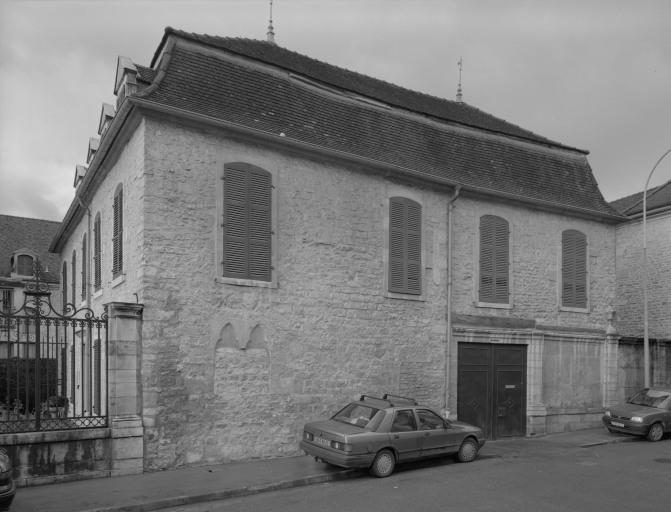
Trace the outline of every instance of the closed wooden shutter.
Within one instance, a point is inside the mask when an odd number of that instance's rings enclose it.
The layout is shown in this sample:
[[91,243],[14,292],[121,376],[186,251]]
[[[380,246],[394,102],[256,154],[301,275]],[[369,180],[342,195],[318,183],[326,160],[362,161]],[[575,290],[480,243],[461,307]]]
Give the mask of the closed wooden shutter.
[[26,255],[19,255],[17,262],[17,273],[21,275],[28,276],[32,276],[34,272],[33,267],[33,257]]
[[587,266],[586,262],[587,250],[586,236],[578,230],[567,230],[562,233],[562,306],[566,307],[581,308],[587,308]]
[[389,291],[399,293],[418,295],[422,294],[421,279],[421,206],[408,198],[394,197],[390,199],[389,227]]
[[77,252],[73,251],[72,256],[72,273],[71,280],[72,278],[71,289],[71,299],[73,303],[73,305],[76,301],[76,253]]
[[101,287],[101,223],[100,214],[98,214],[95,219],[94,224],[94,254],[93,258],[94,264],[94,288],[97,292]]
[[113,262],[112,269],[113,277],[116,277],[123,272],[123,245],[122,241],[123,229],[123,193],[120,188],[114,196],[113,209]]
[[67,262],[64,262],[62,268],[62,279],[61,283],[62,287],[62,299],[63,311],[67,310],[66,309],[67,299],[68,296],[67,291],[68,282],[67,277]]
[[485,215],[480,218],[480,254],[479,277],[479,302],[494,303],[509,304],[509,229],[507,220],[491,215]]
[[224,172],[224,195],[223,258],[224,276],[228,277],[264,281],[272,281],[271,244],[272,227],[271,220],[272,176],[267,171],[245,164],[237,164],[233,166],[226,166]]
[[82,259],[81,282],[81,299],[84,300],[86,299],[86,292],[87,270],[87,244],[86,235],[84,235],[82,242]]

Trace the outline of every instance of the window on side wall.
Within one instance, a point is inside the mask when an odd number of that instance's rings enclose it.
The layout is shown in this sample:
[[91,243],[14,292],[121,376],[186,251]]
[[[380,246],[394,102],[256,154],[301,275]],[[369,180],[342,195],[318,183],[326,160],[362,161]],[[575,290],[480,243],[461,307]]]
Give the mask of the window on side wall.
[[95,218],[94,222],[93,233],[94,243],[93,266],[94,290],[97,291],[101,289],[101,220],[100,213],[98,213]]
[[113,230],[112,245],[113,253],[112,270],[113,278],[119,277],[123,272],[123,190],[121,185],[119,185],[114,195],[113,208]]
[[413,295],[422,295],[421,268],[422,227],[421,222],[422,212],[420,204],[412,200],[402,197],[391,197],[390,201],[389,222],[389,292]]
[[86,296],[87,272],[87,243],[86,234],[84,234],[82,240],[82,245],[81,249],[82,253],[82,258],[81,281],[81,297],[82,301],[86,300]]
[[503,218],[492,215],[485,215],[480,218],[479,261],[479,302],[487,304],[501,304],[506,305],[510,303],[509,297],[510,291],[509,240],[510,233],[508,222]]
[[562,276],[561,303],[563,308],[568,308],[587,309],[587,240],[586,235],[576,230],[566,230],[562,232]]
[[71,267],[72,265],[71,288],[71,299],[74,305],[76,298],[75,300],[76,294],[76,251],[73,251],[72,256],[72,260]]
[[66,311],[66,306],[68,302],[68,295],[67,291],[68,281],[67,262],[63,262],[62,268],[61,281],[62,299],[63,311]]
[[223,246],[222,257],[223,277],[236,279],[267,282],[272,282],[272,175],[263,169],[243,163],[225,165],[223,177],[223,218],[222,233]]

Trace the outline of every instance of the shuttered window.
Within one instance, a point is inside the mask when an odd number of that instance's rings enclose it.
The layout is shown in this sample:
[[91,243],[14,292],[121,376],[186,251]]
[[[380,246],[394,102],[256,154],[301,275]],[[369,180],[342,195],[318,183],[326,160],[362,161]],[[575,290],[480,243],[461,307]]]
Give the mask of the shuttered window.
[[82,241],[82,249],[81,247],[82,255],[82,259],[81,282],[81,299],[86,301],[86,293],[87,271],[87,243],[86,234],[84,234]]
[[223,253],[223,276],[226,277],[270,282],[272,278],[271,245],[272,226],[271,219],[272,178],[270,173],[262,169],[246,164],[226,165],[224,172]]
[[72,264],[71,289],[71,299],[74,305],[76,298],[76,267],[77,269],[76,260],[76,251],[73,251],[72,256],[72,261],[71,266]]
[[101,286],[101,220],[99,212],[94,221],[93,233],[94,243],[93,266],[94,290],[100,290]]
[[501,304],[509,304],[509,228],[507,220],[491,215],[485,215],[480,218],[480,249],[479,280],[479,301],[484,303]]
[[123,192],[120,186],[115,193],[113,205],[113,237],[112,241],[113,255],[112,270],[113,278],[115,278],[122,274],[123,270]]
[[409,199],[401,197],[391,197],[390,201],[389,224],[389,292],[417,295],[422,294],[421,271],[421,205]]
[[67,286],[68,286],[67,273],[67,262],[63,262],[62,271],[62,278],[61,282],[62,294],[62,299],[63,311],[66,311],[66,305],[68,301]]
[[587,308],[587,245],[586,236],[578,230],[567,230],[562,233],[562,307]]

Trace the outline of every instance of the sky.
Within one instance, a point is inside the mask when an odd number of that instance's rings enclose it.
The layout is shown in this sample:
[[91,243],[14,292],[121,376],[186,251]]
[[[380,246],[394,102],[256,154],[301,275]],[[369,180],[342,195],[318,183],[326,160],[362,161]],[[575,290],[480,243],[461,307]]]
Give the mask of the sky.
[[[588,159],[605,199],[611,201],[643,190],[655,163],[671,146],[671,0],[273,0],[274,39],[282,47],[404,87],[448,99],[455,99],[459,76],[458,60],[463,61],[462,84],[464,102],[560,143],[589,151]],[[96,137],[102,102],[114,103],[113,88],[118,55],[130,57],[135,63],[148,66],[167,26],[191,32],[265,40],[269,19],[269,0],[78,0],[0,0],[0,214],[61,220],[74,197],[73,183],[76,164],[85,164],[89,138]],[[654,169],[649,188],[671,180],[671,154]]]

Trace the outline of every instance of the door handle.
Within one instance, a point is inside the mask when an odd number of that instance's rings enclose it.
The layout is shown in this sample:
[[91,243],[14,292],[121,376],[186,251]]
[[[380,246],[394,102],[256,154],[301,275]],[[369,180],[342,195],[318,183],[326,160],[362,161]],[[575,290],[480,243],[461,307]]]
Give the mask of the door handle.
[[396,434],[392,437],[395,439],[399,439],[401,437],[397,434]]

